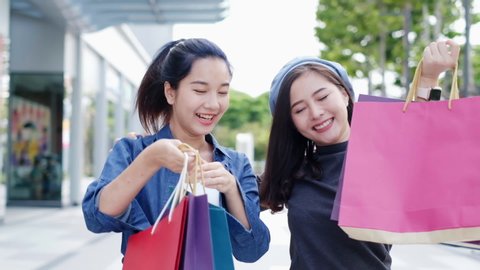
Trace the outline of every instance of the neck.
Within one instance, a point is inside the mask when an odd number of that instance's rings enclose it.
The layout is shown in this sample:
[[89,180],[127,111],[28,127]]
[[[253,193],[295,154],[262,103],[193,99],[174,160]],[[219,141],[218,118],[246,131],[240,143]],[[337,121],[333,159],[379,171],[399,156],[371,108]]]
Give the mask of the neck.
[[207,147],[208,147],[208,144],[205,139],[205,135],[196,136],[192,136],[192,135],[187,133],[180,128],[176,125],[171,123],[170,126],[171,132],[174,138],[179,140],[183,143],[185,143],[196,149],[201,152],[203,150]]

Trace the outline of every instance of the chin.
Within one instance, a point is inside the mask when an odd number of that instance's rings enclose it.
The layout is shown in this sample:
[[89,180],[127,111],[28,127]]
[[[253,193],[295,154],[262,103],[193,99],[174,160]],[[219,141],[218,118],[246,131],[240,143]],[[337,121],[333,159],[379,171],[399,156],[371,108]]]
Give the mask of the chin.
[[200,134],[201,135],[206,135],[212,132],[214,128],[214,126],[210,127],[204,127],[196,129],[195,128],[196,133]]

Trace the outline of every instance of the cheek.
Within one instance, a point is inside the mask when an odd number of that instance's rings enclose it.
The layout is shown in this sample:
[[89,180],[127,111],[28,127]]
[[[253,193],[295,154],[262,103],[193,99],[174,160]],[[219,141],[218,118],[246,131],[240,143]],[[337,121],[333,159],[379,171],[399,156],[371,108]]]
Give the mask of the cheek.
[[221,97],[219,100],[219,102],[222,112],[225,112],[229,107],[229,98],[228,96],[226,97]]
[[294,127],[299,131],[301,131],[305,125],[306,121],[300,116],[302,115],[294,115],[292,114],[291,116]]

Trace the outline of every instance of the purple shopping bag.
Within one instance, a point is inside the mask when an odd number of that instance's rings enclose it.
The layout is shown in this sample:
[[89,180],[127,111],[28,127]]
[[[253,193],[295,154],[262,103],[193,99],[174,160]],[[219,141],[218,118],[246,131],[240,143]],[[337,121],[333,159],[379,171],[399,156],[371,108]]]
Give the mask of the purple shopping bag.
[[214,270],[213,253],[212,241],[210,225],[209,208],[208,200],[206,195],[195,196],[189,195],[188,215],[185,236],[185,240],[183,256],[183,270]]

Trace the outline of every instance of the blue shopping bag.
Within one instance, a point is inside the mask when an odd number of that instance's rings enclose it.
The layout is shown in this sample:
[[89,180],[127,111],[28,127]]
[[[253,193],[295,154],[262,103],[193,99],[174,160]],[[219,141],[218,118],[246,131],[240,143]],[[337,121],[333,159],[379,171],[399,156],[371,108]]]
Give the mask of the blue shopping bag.
[[212,240],[214,257],[214,270],[234,270],[234,267],[232,255],[232,249],[230,239],[228,226],[226,218],[226,214],[224,209],[210,204],[209,208]]

